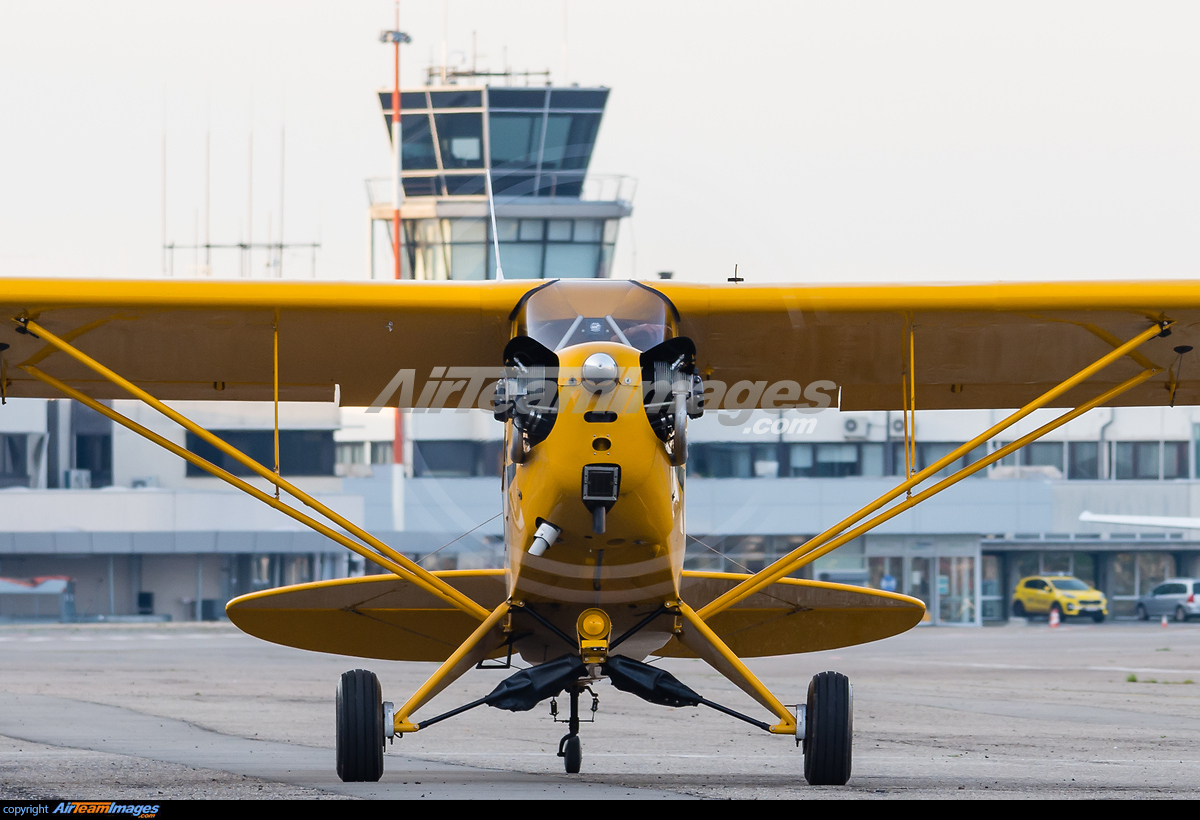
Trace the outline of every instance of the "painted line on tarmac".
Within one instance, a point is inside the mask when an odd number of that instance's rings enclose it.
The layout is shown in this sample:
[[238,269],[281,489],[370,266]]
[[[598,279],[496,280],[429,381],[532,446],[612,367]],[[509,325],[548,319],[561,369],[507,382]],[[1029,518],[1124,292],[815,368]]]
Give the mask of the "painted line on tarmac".
[[1161,674],[1200,675],[1200,669],[1189,669],[1115,666],[1042,666],[1015,664],[971,662],[962,662],[915,660],[905,660],[911,664],[926,666],[936,666],[958,668],[972,668],[1023,671],[1042,671],[1058,673],[1072,673],[1080,671],[1150,673]]
[[[639,758],[664,759],[669,758],[692,759],[729,759],[732,755],[726,754],[691,754],[669,753],[634,753],[612,752],[587,752],[586,757]],[[457,758],[479,757],[493,759],[497,756],[496,752],[444,752],[422,751],[416,755],[420,757]],[[525,757],[544,758],[549,752],[516,752],[504,751],[504,757]],[[755,752],[753,756],[755,760],[772,758],[779,759],[794,759],[789,755],[766,755]]]
[[238,634],[216,635],[197,633],[186,633],[166,635],[159,634],[143,635],[49,636],[37,636],[15,637],[0,636],[0,642],[46,643],[51,642],[89,642],[112,641],[128,642],[141,640],[156,641],[185,640],[217,640],[221,639],[236,640],[242,640],[251,636]]
[[1143,731],[1150,729],[1193,732],[1200,731],[1200,718],[1113,708],[1042,701],[1015,701],[986,698],[909,696],[905,697],[879,693],[868,695],[860,694],[860,704],[868,698],[873,701],[896,703],[979,714],[987,714],[1024,720],[1049,721],[1114,726]]

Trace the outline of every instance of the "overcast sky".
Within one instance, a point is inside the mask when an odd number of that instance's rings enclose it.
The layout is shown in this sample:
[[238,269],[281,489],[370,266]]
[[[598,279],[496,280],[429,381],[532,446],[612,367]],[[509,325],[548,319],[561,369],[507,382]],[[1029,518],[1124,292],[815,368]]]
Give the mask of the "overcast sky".
[[[402,27],[414,37],[403,58],[404,85],[419,84],[446,42],[454,60],[469,59],[475,31],[479,67],[551,68],[555,80],[613,88],[591,169],[638,178],[633,218],[623,225],[615,275],[648,277],[667,269],[686,279],[720,280],[738,268],[749,280],[815,281],[1191,277],[1200,269],[1200,6],[1194,3],[635,2],[404,0]],[[205,132],[212,131],[212,241],[234,243],[246,235],[248,142],[254,139],[254,240],[279,231],[280,129],[286,127],[286,240],[320,243],[318,276],[360,278],[366,276],[365,178],[388,173],[388,143],[373,91],[391,82],[390,52],[377,38],[392,23],[392,2],[46,2],[0,4],[0,274],[152,276],[160,272],[162,140],[167,133],[168,239],[188,244],[202,215]],[[233,255],[216,258],[218,276],[236,272]],[[289,257],[287,273],[308,275],[308,262]],[[192,262],[180,251],[177,271]]]

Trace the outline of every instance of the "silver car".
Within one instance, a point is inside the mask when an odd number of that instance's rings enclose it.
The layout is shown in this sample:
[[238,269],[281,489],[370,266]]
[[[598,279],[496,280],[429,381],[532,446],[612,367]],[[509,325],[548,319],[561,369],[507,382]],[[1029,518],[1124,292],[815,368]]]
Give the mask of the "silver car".
[[1170,578],[1161,583],[1148,593],[1139,598],[1136,607],[1136,615],[1141,620],[1164,615],[1172,616],[1176,621],[1184,622],[1193,616],[1200,616],[1200,579],[1190,578]]

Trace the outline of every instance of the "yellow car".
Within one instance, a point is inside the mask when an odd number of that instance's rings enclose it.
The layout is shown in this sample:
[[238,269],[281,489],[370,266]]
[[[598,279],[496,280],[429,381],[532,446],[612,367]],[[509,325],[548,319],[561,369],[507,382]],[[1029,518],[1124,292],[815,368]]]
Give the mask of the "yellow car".
[[1070,616],[1089,616],[1098,624],[1107,616],[1107,600],[1105,595],[1077,578],[1061,575],[1030,576],[1021,580],[1015,587],[1011,610],[1015,618],[1029,615],[1048,614],[1053,610],[1057,610],[1060,618]]

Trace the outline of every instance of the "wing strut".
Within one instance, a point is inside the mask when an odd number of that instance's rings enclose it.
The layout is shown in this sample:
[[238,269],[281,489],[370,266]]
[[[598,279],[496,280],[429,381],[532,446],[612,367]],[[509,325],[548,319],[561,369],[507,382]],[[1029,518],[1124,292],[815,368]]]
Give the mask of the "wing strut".
[[1142,344],[1170,328],[1171,321],[1157,323],[990,428],[921,471],[913,473],[904,481],[855,513],[807,542],[709,603],[698,612],[699,618],[707,620],[816,559],[951,485],[989,465],[1087,411],[1112,399],[1160,372],[1162,368],[1152,367],[1042,427],[958,471],[929,489],[908,498],[862,525],[843,535],[839,535],[901,495],[907,493],[924,481],[1038,409],[1046,405],[1115,361],[1129,354]]
[[27,364],[20,367],[36,378],[227,482],[384,568],[482,621],[489,617],[488,610],[308,494],[213,434],[91,358],[31,320],[19,320],[26,328],[54,347],[70,356],[190,431],[271,483],[367,544],[370,549],[310,517],[200,457],[160,436],[32,366]]

